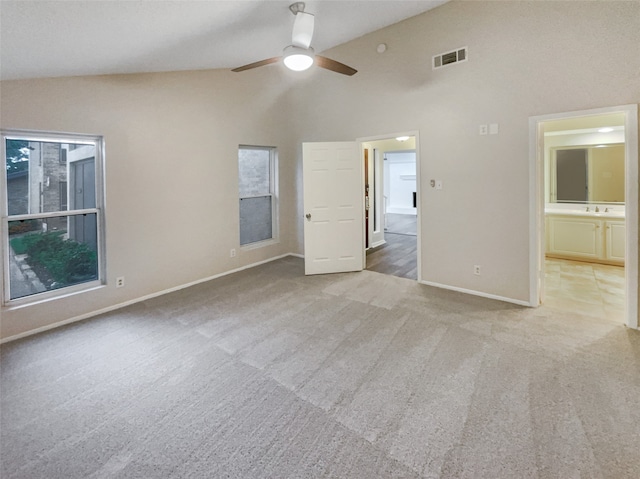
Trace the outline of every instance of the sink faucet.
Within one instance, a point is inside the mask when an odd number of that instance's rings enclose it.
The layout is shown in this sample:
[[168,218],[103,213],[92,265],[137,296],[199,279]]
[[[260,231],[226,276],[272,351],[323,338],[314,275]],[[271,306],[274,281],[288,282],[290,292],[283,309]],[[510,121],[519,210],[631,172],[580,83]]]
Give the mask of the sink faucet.
[[605,209],[605,213],[609,212],[609,210],[607,206]]
[[586,208],[586,212],[589,212],[590,210],[588,205]]
[[595,208],[595,211],[596,213],[599,212],[599,209],[597,205]]

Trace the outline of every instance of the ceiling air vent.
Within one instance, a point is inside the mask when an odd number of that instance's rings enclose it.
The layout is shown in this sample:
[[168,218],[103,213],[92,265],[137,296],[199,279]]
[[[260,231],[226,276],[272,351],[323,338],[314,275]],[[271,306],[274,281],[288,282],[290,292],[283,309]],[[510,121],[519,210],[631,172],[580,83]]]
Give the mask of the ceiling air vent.
[[448,52],[437,55],[433,57],[433,69],[437,69],[442,67],[456,63],[462,62],[467,60],[467,47],[463,47],[452,51]]

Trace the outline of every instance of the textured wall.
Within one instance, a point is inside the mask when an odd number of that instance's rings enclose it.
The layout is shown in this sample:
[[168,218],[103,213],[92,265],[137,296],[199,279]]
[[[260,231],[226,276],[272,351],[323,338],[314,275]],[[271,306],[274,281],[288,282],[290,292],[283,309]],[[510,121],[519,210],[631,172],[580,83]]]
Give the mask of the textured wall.
[[[116,290],[111,283],[103,289],[19,310],[2,311],[2,337],[7,337],[288,252],[302,252],[301,141],[351,140],[403,131],[418,131],[421,167],[422,279],[523,301],[529,300],[529,120],[531,116],[640,102],[640,2],[450,2],[430,12],[373,33],[323,53],[360,70],[353,78],[318,69],[295,75],[274,65],[242,74],[218,71],[12,81],[1,84],[2,127],[103,134],[106,140],[107,222],[108,277],[127,276],[127,287]],[[237,147],[241,144],[278,146],[280,155],[281,243],[229,257],[229,249],[239,245],[237,162]],[[429,66],[433,55],[468,45],[470,61],[435,71]],[[478,136],[478,124],[499,123],[500,135]],[[446,188],[438,191],[425,187],[431,177],[442,179]],[[483,276],[472,275],[473,264],[482,264]],[[376,45],[383,42],[389,46],[385,54],[376,53]]]
[[[105,140],[107,287],[19,309],[3,309],[0,332],[4,338],[53,324],[205,278],[295,250],[297,245],[291,242],[291,219],[296,196],[293,179],[295,160],[293,140],[288,133],[289,108],[285,92],[289,89],[290,75],[276,66],[241,74],[223,71],[62,78],[3,82],[1,86],[1,127],[72,132],[103,135]],[[280,154],[282,200],[280,207],[283,218],[279,243],[256,249],[240,251],[231,259],[229,250],[239,248],[238,148],[241,144],[277,146]],[[126,287],[116,289],[113,280],[120,276],[126,277]]]
[[[319,72],[297,87],[295,101],[309,105],[298,113],[297,136],[304,141],[329,141],[371,137],[405,131],[418,131],[422,192],[420,208],[422,257],[420,267],[423,280],[523,301],[529,301],[529,118],[533,116],[636,103],[640,103],[640,2],[525,2],[453,1],[424,14],[380,30],[323,53],[360,70],[351,78]],[[432,71],[431,56],[467,45],[469,61]],[[479,124],[499,123],[499,134],[479,136]],[[431,178],[443,180],[444,190],[435,190],[427,185]],[[375,48],[380,43],[387,43],[387,51],[380,55]],[[482,276],[473,275],[473,265],[482,265]]]

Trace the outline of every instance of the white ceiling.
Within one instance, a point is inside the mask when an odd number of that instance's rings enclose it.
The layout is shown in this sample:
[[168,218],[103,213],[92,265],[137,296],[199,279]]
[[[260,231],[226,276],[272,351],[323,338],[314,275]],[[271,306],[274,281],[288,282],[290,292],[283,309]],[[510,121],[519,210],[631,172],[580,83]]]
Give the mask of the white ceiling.
[[[279,55],[290,42],[294,17],[287,8],[294,0],[107,0],[0,0],[0,78],[4,80],[46,77],[226,68],[231,68]],[[305,11],[315,14],[315,32],[312,46],[320,52],[443,4],[448,0],[308,0]]]

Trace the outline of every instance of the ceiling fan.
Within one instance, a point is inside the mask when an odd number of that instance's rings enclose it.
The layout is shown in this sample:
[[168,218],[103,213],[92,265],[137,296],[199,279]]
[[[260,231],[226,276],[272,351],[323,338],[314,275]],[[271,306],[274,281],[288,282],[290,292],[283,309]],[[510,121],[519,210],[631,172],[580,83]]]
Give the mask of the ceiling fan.
[[290,11],[294,14],[295,18],[292,35],[292,44],[284,48],[282,56],[274,57],[245,65],[231,70],[234,72],[240,72],[278,62],[282,59],[286,67],[295,71],[302,71],[308,69],[315,63],[320,67],[326,69],[339,73],[350,76],[354,75],[357,71],[347,65],[320,55],[315,55],[313,48],[310,46],[314,30],[314,15],[304,12],[305,2],[296,2],[289,6]]

